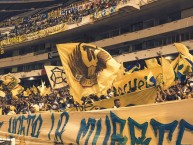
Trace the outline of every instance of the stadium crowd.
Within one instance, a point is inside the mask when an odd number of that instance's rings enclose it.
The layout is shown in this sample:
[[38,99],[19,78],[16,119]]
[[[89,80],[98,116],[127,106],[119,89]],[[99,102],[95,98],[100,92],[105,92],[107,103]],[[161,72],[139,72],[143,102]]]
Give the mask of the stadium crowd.
[[18,18],[16,19],[20,19],[19,24],[17,23],[18,24],[11,23],[11,19],[7,21],[9,22],[10,21],[9,25],[6,27],[13,27],[9,32],[3,33],[5,34],[0,33],[0,41],[4,40],[25,34],[27,34],[35,32],[63,23],[71,24],[72,23],[80,22],[82,19],[82,17],[90,15],[106,9],[112,7],[116,6],[120,2],[124,3],[128,1],[129,0],[95,0],[93,1],[84,2],[78,3],[74,3],[67,7],[64,6],[66,5],[61,6],[45,12],[41,12],[41,11],[27,17],[22,18]]
[[[80,110],[77,108],[82,108],[84,111],[84,107],[97,101],[100,101],[106,99],[114,98],[114,100],[119,101],[118,97],[114,96],[114,93],[112,89],[108,89],[106,93],[106,95],[101,95],[100,97],[94,94],[90,94],[89,96],[85,96],[81,98],[82,104],[80,104],[74,100],[72,95],[70,95],[69,90],[69,86],[67,86],[63,88],[55,90],[51,90],[51,92],[50,93],[43,96],[41,96],[41,92],[34,86],[29,89],[25,91],[21,91],[20,93],[15,96],[13,96],[10,90],[5,87],[6,86],[0,85],[4,87],[0,89],[5,91],[3,92],[6,92],[4,97],[0,96],[0,102],[1,114],[5,115],[24,114],[41,113],[46,111],[51,112],[56,112],[67,111],[73,108],[75,109],[73,110]],[[155,103],[159,103],[167,101],[177,100],[188,99],[193,98],[193,74],[190,73],[187,77],[185,82],[181,83],[177,80],[175,85],[166,90],[162,90],[161,86],[157,86],[157,96],[155,96]]]

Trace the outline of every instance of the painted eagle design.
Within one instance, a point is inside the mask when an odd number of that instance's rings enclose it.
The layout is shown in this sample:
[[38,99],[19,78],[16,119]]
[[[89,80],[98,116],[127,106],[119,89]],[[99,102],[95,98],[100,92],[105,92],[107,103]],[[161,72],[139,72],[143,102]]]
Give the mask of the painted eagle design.
[[97,84],[97,74],[101,71],[107,67],[106,64],[106,63],[111,57],[108,53],[101,49],[100,49],[96,46],[90,45],[83,43],[79,43],[73,51],[69,56],[69,60],[68,64],[74,77],[75,77],[76,81],[79,81],[83,88],[84,87],[90,87],[96,84]]

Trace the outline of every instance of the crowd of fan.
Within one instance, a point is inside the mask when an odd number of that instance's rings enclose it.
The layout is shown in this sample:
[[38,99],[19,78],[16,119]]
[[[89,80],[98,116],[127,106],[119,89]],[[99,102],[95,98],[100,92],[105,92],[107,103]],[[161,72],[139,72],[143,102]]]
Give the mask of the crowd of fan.
[[26,90],[20,93],[16,96],[12,96],[12,93],[9,91],[7,91],[5,97],[0,97],[0,107],[2,110],[1,114],[5,115],[24,114],[39,113],[47,111],[52,112],[59,112],[73,108],[77,109],[78,111],[78,107],[82,107],[83,110],[84,106],[84,105],[91,104],[97,101],[105,99],[112,98],[113,97],[113,93],[110,88],[107,91],[107,96],[103,95],[99,98],[97,95],[91,94],[88,96],[82,97],[81,102],[82,100],[82,104],[78,104],[80,103],[74,101],[73,96],[69,94],[69,86],[60,89],[54,90],[52,90],[50,94],[45,96],[41,96],[39,91],[35,93],[34,94],[33,88],[30,89],[31,93],[27,95],[25,94]]
[[[116,100],[118,99],[114,96],[113,90],[109,89],[107,90],[107,94],[105,95],[101,95],[99,98],[97,95],[93,94],[81,98],[82,104],[78,104],[80,103],[74,101],[73,96],[69,94],[69,87],[67,86],[65,87],[57,90],[53,90],[50,94],[43,97],[39,94],[41,92],[33,93],[33,89],[31,89],[31,94],[30,94],[26,96],[24,92],[19,94],[16,96],[12,96],[10,92],[6,92],[6,96],[4,97],[0,97],[0,102],[3,116],[4,115],[24,114],[39,113],[47,111],[50,112],[58,112],[70,110],[71,108],[75,108],[76,111],[80,106],[84,111],[84,107],[97,101],[113,98]],[[160,86],[158,86],[157,97],[155,97],[155,102],[158,103],[167,101],[178,100],[193,98],[193,75],[188,75],[186,80],[184,83],[180,83],[178,80],[175,85],[166,90],[162,90]],[[120,103],[120,100],[116,101]]]
[[163,90],[159,85],[157,93],[156,103],[167,101],[177,100],[188,99],[193,98],[193,75],[191,73],[186,76],[186,80],[182,83],[179,82],[181,81],[176,81],[176,84],[168,89],[167,90]]
[[[0,33],[0,41],[3,40],[17,36],[24,35],[22,34],[27,34],[41,30],[57,25],[63,23],[71,23],[78,22],[82,20],[82,17],[87,16],[96,12],[96,13],[102,10],[106,9],[110,7],[116,6],[119,2],[123,2],[124,3],[128,1],[126,0],[93,0],[95,1],[90,1],[83,4],[84,3],[79,3],[73,4],[67,7],[67,8],[63,6],[64,7],[59,7],[56,9],[51,10],[53,11],[49,11],[42,13],[37,13],[23,19],[23,23],[18,25],[14,25],[14,29],[11,29],[9,33],[3,34]],[[54,16],[49,16],[49,13],[53,12],[54,13],[56,12],[57,13],[58,10],[58,14],[54,14],[52,15]]]
[[[6,92],[6,96],[4,97],[0,97],[0,102],[2,110],[2,114],[5,115],[23,114],[27,114],[36,113],[40,111],[44,111],[53,110],[57,111],[65,109],[67,106],[70,107],[69,104],[74,104],[70,101],[72,100],[72,96],[69,95],[67,86],[65,88],[58,90],[52,91],[52,93],[43,97],[41,96],[39,92],[35,93],[31,89],[31,94],[28,95],[24,94],[24,92],[21,93],[16,96],[11,96],[13,95],[9,92]],[[65,97],[65,101],[64,99]]]

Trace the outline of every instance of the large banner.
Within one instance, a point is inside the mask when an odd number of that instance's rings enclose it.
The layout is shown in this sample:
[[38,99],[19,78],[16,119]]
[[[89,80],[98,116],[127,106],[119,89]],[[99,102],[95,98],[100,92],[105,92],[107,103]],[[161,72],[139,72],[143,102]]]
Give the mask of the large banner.
[[164,103],[130,107],[126,108],[101,110],[86,112],[71,112],[53,113],[49,113],[26,115],[4,116],[0,116],[0,138],[15,138],[17,144],[44,145],[60,143],[62,144],[99,145],[121,144],[134,145],[138,144],[149,145],[188,145],[193,144],[193,118],[191,114],[193,111],[193,100],[186,100],[182,101],[176,101]]
[[49,80],[50,84],[53,89],[56,89],[64,87],[68,85],[67,83],[66,76],[65,72],[62,66],[44,66],[47,74],[47,76]]

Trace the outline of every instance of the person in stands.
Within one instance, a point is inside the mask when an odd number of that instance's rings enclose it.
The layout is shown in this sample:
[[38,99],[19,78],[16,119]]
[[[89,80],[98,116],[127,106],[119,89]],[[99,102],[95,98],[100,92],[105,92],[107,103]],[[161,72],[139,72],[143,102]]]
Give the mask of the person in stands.
[[120,108],[121,106],[121,104],[120,99],[115,99],[114,102],[114,107],[112,108]]

